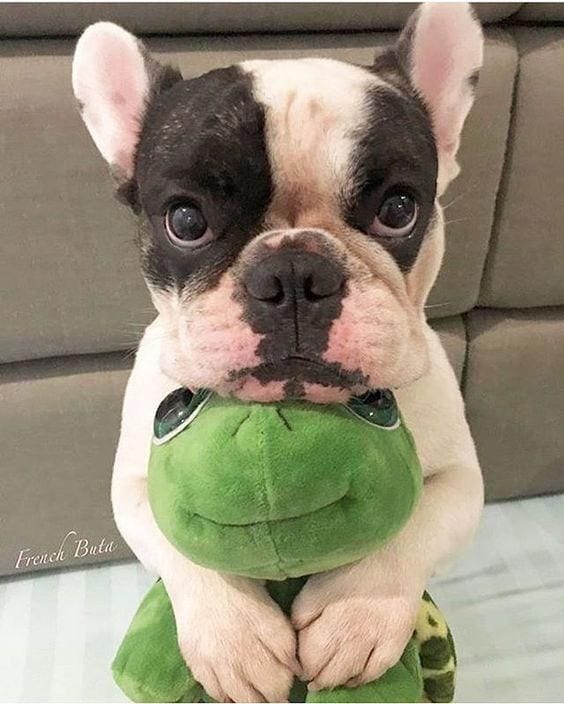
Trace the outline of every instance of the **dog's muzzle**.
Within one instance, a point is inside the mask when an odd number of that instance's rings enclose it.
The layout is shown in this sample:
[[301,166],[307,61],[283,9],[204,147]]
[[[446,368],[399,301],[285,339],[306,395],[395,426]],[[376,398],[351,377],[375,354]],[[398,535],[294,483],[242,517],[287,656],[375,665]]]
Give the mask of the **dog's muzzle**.
[[299,248],[288,248],[267,255],[247,270],[243,282],[246,293],[246,307],[249,321],[253,330],[266,336],[271,342],[266,342],[266,347],[270,347],[275,356],[300,355],[319,355],[325,350],[329,326],[340,315],[346,283],[345,274],[341,266],[324,255]]

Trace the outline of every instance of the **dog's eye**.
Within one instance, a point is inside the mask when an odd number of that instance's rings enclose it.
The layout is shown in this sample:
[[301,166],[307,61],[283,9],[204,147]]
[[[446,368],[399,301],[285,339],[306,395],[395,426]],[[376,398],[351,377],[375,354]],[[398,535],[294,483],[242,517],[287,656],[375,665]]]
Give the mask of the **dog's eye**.
[[380,206],[377,214],[370,227],[370,234],[381,237],[403,237],[410,234],[413,230],[417,221],[418,209],[416,201],[412,196],[405,192],[398,191],[387,195],[382,202]]
[[203,214],[200,209],[189,203],[179,203],[168,208],[165,218],[165,223],[168,236],[173,243],[182,246],[200,246],[213,239],[213,235]]

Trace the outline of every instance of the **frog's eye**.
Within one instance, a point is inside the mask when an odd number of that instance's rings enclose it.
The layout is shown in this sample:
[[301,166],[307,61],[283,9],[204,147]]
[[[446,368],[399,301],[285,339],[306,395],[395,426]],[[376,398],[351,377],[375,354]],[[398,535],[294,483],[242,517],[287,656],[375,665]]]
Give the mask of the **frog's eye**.
[[157,410],[154,422],[154,443],[159,445],[166,442],[192,423],[207,402],[211,392],[204,390],[199,390],[195,394],[185,388],[180,388],[171,393],[162,401]]
[[387,429],[392,430],[398,427],[400,423],[400,418],[398,408],[392,391],[385,389],[366,393],[363,397],[351,399],[347,405],[347,407],[351,413],[372,425]]

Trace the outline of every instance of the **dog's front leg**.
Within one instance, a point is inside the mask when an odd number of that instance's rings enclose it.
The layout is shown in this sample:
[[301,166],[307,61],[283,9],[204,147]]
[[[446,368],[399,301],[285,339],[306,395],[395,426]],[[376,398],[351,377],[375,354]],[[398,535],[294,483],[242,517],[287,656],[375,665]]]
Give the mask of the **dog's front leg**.
[[455,376],[436,335],[428,329],[432,363],[429,373],[413,384],[396,393],[403,416],[413,433],[425,475],[424,489],[419,504],[404,529],[385,548],[352,565],[310,578],[294,605],[293,621],[298,633],[298,653],[305,675],[313,688],[325,688],[347,684],[353,686],[373,680],[398,661],[411,634],[421,595],[430,577],[439,565],[453,558],[474,534],[483,504],[483,484],[480,468],[464,412],[464,407]]
[[161,399],[178,385],[161,372],[159,366],[161,332],[158,319],[147,330],[140,346],[124,399],[121,434],[114,469],[112,484],[112,498],[115,520],[122,535],[142,563],[162,578],[175,613],[180,648],[195,677],[217,701],[281,701],[287,699],[294,674],[297,670],[295,633],[291,625],[260,582],[221,574],[192,563],[174,548],[159,530],[149,505],[146,480],[154,413]]

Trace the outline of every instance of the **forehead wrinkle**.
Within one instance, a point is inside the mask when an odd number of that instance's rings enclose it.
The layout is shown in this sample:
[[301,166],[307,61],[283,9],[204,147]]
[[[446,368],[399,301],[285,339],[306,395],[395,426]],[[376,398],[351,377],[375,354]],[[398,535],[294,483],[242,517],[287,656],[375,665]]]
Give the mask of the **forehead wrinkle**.
[[266,107],[266,123],[267,141],[272,168],[275,191],[270,214],[277,222],[284,218],[295,223],[301,214],[313,207],[317,213],[327,210],[334,210],[338,195],[344,188],[350,172],[349,163],[355,144],[355,127],[364,120],[366,96],[370,89],[379,86],[389,87],[385,81],[361,67],[329,59],[299,59],[295,60],[263,60],[243,62],[240,67],[252,75],[255,98]]

